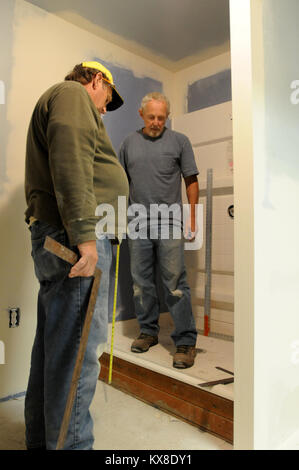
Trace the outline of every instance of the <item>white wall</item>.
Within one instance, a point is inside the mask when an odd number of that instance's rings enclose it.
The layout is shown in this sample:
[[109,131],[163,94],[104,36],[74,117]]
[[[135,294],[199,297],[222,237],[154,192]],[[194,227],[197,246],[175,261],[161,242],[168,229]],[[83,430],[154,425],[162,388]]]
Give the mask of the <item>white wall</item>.
[[[228,214],[228,207],[233,204],[233,179],[232,170],[229,164],[232,156],[232,140],[231,101],[229,101],[174,118],[172,122],[174,130],[181,132],[188,136],[193,147],[197,166],[200,172],[198,179],[201,192],[207,188],[207,169],[213,168],[213,199],[212,222],[212,258],[210,330],[210,334],[225,335],[226,339],[233,337],[234,333],[234,280],[233,276],[234,270],[233,236],[234,228],[234,222]],[[203,205],[203,225],[198,228],[203,236],[203,244],[199,250],[185,251],[185,259],[189,284],[191,291],[192,306],[198,330],[204,331],[205,268],[206,248],[206,197],[201,194],[198,202]],[[183,196],[185,192],[185,184],[182,183]],[[187,198],[183,197],[183,202],[187,204]]]
[[[7,145],[1,158],[5,159],[6,173],[0,204],[1,223],[2,229],[0,237],[1,250],[0,317],[0,340],[4,342],[6,365],[0,365],[0,398],[24,391],[27,386],[31,348],[35,331],[36,317],[37,282],[34,276],[29,237],[24,221],[25,202],[24,197],[24,164],[26,135],[30,117],[34,106],[40,94],[53,84],[62,80],[68,71],[76,64],[87,58],[100,57],[104,60],[126,67],[139,77],[147,76],[162,82],[166,93],[172,98],[172,73],[133,54],[77,27],[22,0],[16,0],[13,16],[13,40],[11,45],[13,59],[7,91],[5,107],[8,123]],[[14,329],[9,328],[7,308],[11,306],[21,307],[21,322],[19,327]],[[10,5],[12,0],[1,0],[0,14],[5,15],[4,5]]]
[[299,402],[298,346],[299,342],[299,272],[298,268],[299,250],[298,244],[299,232],[298,212],[299,190],[298,150],[299,146],[298,119],[298,105],[291,103],[291,82],[298,78],[298,54],[299,34],[297,20],[299,13],[299,3],[295,0],[255,0],[247,1],[231,0],[231,28],[233,91],[234,163],[235,191],[235,282],[236,301],[235,356],[235,449],[276,449],[298,444]]
[[234,150],[234,181],[235,199],[234,222],[235,226],[234,235],[235,259],[235,340],[234,369],[235,373],[234,394],[234,444],[237,449],[252,449],[254,424],[253,417],[253,375],[254,371],[253,344],[253,248],[253,168],[252,155],[253,151],[252,98],[251,35],[251,24],[250,1],[240,2],[236,0],[230,0],[231,16],[230,20],[231,28],[231,56],[232,78],[233,122]]
[[[216,138],[222,138],[227,126],[214,116],[210,118],[209,113],[215,106],[188,114],[188,92],[189,86],[201,79],[213,76],[218,73],[231,68],[230,50],[224,53],[186,68],[175,74],[175,88],[176,92],[172,106],[172,115],[175,123],[185,118],[187,125],[180,130],[186,133],[194,144],[201,142],[200,146],[195,146],[194,150],[200,174],[198,178],[200,190],[205,189],[206,168],[213,168],[214,178],[214,186],[220,187],[233,186],[232,167],[232,140],[222,142],[218,142]],[[234,282],[233,273],[234,269],[233,242],[233,220],[228,218],[227,207],[233,203],[233,193],[215,197],[213,197],[212,260],[212,281],[211,334],[223,335],[227,338],[234,336]],[[199,330],[203,330],[205,276],[203,272],[205,268],[205,241],[200,251],[196,252],[186,252],[185,257],[189,282],[192,294],[193,309]],[[196,113],[203,113],[202,122],[196,126]],[[199,202],[205,206],[206,198],[201,196]],[[230,123],[231,110],[226,115]],[[227,102],[217,106],[226,108]],[[176,131],[180,129],[174,124]],[[204,117],[207,112],[207,119]],[[222,116],[221,111],[218,116]]]
[[[299,197],[297,151],[299,147],[298,118],[298,106],[291,103],[291,82],[298,78],[298,54],[299,34],[297,26],[299,7],[297,0],[242,0],[231,0],[234,151],[235,202],[236,300],[236,319],[235,448],[280,448],[296,434],[299,420],[298,325],[298,258],[299,224],[297,214]],[[32,108],[39,94],[48,86],[60,79],[73,65],[87,56],[101,55],[104,59],[125,65],[137,74],[145,74],[162,81],[173,103],[173,115],[185,113],[187,83],[229,67],[229,53],[207,62],[203,70],[203,63],[179,73],[174,77],[170,72],[61,20],[21,0],[16,0],[14,16],[13,65],[11,72],[11,83],[7,84],[7,108],[9,123],[8,142],[6,150],[7,177],[0,207],[2,228],[1,235],[1,271],[0,340],[5,343],[6,365],[0,365],[0,397],[25,390],[28,376],[30,351],[34,333],[37,286],[30,257],[30,244],[23,220],[25,205],[23,193],[25,135]],[[22,314],[20,328],[8,330],[7,306],[20,306]],[[174,89],[179,98],[175,102]]]
[[[6,35],[6,49],[9,53],[9,60],[5,60],[5,74],[0,75],[0,86],[5,86],[6,100],[5,105],[1,105],[1,111],[5,108],[7,123],[5,130],[5,143],[2,147],[5,152],[1,156],[1,165],[5,182],[2,186],[0,205],[1,225],[6,229],[1,231],[0,240],[1,251],[0,316],[0,341],[4,341],[6,365],[0,365],[0,398],[24,391],[27,385],[31,350],[36,324],[36,302],[38,287],[33,270],[33,265],[30,255],[30,242],[23,215],[26,207],[24,196],[24,163],[26,134],[31,114],[36,101],[45,89],[63,78],[73,65],[85,59],[97,57],[130,70],[138,77],[150,77],[163,83],[164,90],[171,100],[173,114],[183,114],[186,110],[186,97],[188,86],[188,80],[194,81],[229,67],[229,54],[225,54],[187,69],[183,72],[173,73],[168,70],[92,34],[22,0],[2,0],[0,6],[0,15],[11,31],[11,39]],[[11,306],[21,308],[21,322],[19,328],[9,329],[7,308]],[[8,8],[11,14],[8,18]]]

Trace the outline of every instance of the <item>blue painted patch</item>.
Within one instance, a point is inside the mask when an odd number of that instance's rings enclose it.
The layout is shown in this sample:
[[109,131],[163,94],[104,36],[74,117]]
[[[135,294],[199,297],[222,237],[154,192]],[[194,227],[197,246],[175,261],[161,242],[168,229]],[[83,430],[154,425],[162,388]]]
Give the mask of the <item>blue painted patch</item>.
[[188,113],[205,108],[229,101],[232,99],[231,86],[231,70],[224,70],[224,71],[208,77],[199,80],[188,86]]
[[156,91],[162,93],[163,86],[161,82],[148,77],[136,77],[132,71],[106,62],[99,58],[95,58],[91,60],[96,60],[104,64],[111,72],[118,91],[124,100],[123,106],[117,110],[112,112],[108,112],[104,117],[104,123],[113,145],[116,151],[118,151],[122,142],[126,136],[143,125],[143,122],[138,113],[142,98],[148,93]]
[[26,395],[26,391],[22,392],[12,395],[10,395],[6,397],[0,398],[0,403],[3,402],[4,402],[14,399],[20,398]]

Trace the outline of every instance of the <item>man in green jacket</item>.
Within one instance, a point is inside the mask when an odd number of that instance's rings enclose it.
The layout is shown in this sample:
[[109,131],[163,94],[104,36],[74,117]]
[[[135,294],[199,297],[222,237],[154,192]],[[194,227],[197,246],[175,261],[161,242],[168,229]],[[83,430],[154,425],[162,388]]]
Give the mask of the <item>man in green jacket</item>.
[[[40,284],[37,313],[37,328],[32,353],[30,374],[25,403],[26,443],[28,449],[55,449],[63,416],[89,298],[95,267],[99,267],[102,272],[100,287],[68,432],[64,449],[93,449],[93,426],[89,408],[94,394],[99,372],[98,347],[107,341],[109,275],[112,257],[110,237],[117,240],[126,229],[118,224],[117,204],[119,196],[128,197],[128,184],[126,175],[117,158],[102,121],[101,114],[102,110],[112,111],[122,105],[123,101],[116,89],[110,71],[98,62],[84,62],[75,66],[64,82],[54,85],[41,96],[34,109],[27,135],[25,189],[27,203],[26,220],[30,228],[35,272]],[[79,255],[79,260],[70,270],[70,265],[43,249],[43,244],[47,235],[73,250]],[[110,204],[114,209],[117,227],[110,234],[95,232],[97,222],[96,209],[101,204]]]

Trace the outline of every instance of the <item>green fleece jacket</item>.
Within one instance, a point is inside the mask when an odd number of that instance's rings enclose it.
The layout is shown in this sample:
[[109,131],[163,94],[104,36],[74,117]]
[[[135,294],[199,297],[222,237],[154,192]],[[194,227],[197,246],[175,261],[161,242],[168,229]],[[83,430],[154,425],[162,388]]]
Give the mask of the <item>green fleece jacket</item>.
[[25,181],[25,193],[28,207],[25,213],[27,222],[32,217],[58,227],[65,227],[72,245],[95,239],[95,226],[99,219],[95,214],[97,206],[102,203],[114,206],[116,226],[114,234],[118,235],[117,225],[118,219],[118,196],[128,197],[128,183],[126,175],[118,160],[106,131],[100,115],[85,88],[79,82],[67,81],[53,86],[41,96],[33,112],[27,136]]

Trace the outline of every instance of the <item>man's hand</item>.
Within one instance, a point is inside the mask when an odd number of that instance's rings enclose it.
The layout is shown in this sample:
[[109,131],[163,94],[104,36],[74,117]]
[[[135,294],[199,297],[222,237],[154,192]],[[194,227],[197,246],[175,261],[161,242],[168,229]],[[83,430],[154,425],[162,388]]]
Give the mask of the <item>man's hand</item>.
[[197,222],[196,224],[196,219],[191,222],[191,216],[189,216],[185,226],[184,235],[185,239],[189,241],[190,242],[194,241],[198,231]]
[[186,222],[185,231],[184,235],[186,239],[190,241],[194,241],[197,234],[198,229],[196,219],[196,206],[198,202],[199,194],[199,190],[198,183],[196,175],[192,175],[185,178],[186,192],[189,205],[189,217]]
[[94,274],[98,258],[96,246],[96,241],[88,241],[78,245],[78,247],[81,257],[77,263],[73,266],[69,274],[70,278],[81,276],[79,277],[88,277]]

